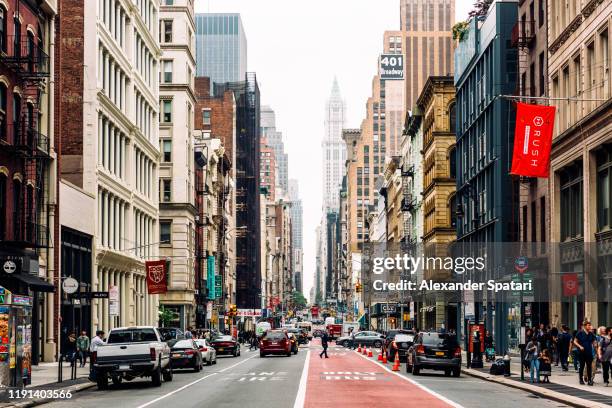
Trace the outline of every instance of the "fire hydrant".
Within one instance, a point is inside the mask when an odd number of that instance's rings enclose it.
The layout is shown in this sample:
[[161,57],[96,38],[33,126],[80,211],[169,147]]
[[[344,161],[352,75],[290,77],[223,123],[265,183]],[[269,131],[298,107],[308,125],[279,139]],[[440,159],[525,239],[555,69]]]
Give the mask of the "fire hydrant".
[[506,377],[510,377],[511,373],[510,368],[511,358],[509,354],[507,353],[506,353],[503,358],[504,366],[504,376]]

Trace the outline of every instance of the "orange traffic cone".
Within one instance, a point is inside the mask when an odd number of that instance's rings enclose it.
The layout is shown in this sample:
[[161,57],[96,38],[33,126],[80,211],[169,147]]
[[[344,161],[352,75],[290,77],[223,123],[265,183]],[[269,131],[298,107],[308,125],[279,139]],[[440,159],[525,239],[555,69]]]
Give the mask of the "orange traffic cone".
[[361,344],[359,344],[359,346],[357,350],[358,353],[361,353],[362,351]]
[[388,360],[387,362],[387,358],[386,353],[383,353],[382,358],[382,360],[383,364],[387,364]]
[[378,354],[378,358],[377,359],[378,361],[382,361],[383,360],[382,357],[383,353],[382,352]]
[[373,357],[373,354],[371,349],[369,349],[367,356],[369,357]]
[[394,364],[392,368],[392,371],[400,371],[400,364],[399,357],[399,353],[397,353],[395,359]]
[[365,347],[364,346],[362,354],[367,356],[367,348]]

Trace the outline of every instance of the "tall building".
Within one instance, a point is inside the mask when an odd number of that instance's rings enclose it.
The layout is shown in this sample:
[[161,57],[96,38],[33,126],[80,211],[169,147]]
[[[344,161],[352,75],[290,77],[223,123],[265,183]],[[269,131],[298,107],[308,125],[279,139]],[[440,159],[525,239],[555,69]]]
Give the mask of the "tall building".
[[197,14],[195,18],[196,32],[196,54],[197,76],[205,76],[210,78],[211,90],[215,83],[236,82],[244,80],[247,70],[247,41],[240,15],[232,13],[208,13],[204,14]]
[[[35,2],[21,0],[0,3],[1,28],[0,37],[0,286],[16,295],[32,296],[32,315],[27,327],[31,334],[31,362],[36,365],[39,360],[53,361],[59,339],[55,306],[58,300],[53,293],[57,287],[52,283],[59,281],[60,246],[57,187],[57,171],[60,144],[56,133],[53,105],[57,94],[52,74],[56,56],[51,53],[57,16],[56,1]],[[9,383],[0,378],[1,387],[21,387],[21,374]],[[90,252],[93,231],[88,235]],[[83,326],[89,331],[91,325]],[[22,372],[17,365],[16,372]],[[7,356],[4,364],[8,364]]]
[[[612,164],[611,144],[612,138],[612,76],[610,66],[610,30],[612,26],[612,1],[584,1],[572,0],[562,5],[558,2],[547,1],[549,18],[548,39],[548,86],[557,108],[551,155],[551,171],[549,180],[550,228],[550,242],[561,243],[556,259],[552,260],[552,270],[562,272],[550,279],[550,291],[555,300],[551,306],[551,315],[573,328],[579,326],[584,317],[590,318],[594,326],[605,325],[612,319],[611,284],[610,268],[612,257],[610,250],[612,219],[611,215],[612,189],[610,185]],[[578,296],[565,296],[563,292],[563,274],[574,274],[579,284]],[[597,257],[597,263],[593,262],[594,253]]]
[[346,148],[342,140],[342,129],[344,128],[346,120],[346,112],[345,103],[342,98],[337,80],[334,78],[331,94],[326,103],[325,112],[325,134],[322,142],[323,188],[323,209],[325,214],[329,210],[338,210],[339,206],[339,198],[338,194],[344,173],[344,166],[346,158]]
[[288,155],[284,152],[283,134],[276,129],[276,119],[275,112],[268,106],[264,105],[261,109],[261,137],[265,139],[268,146],[272,147],[275,153],[275,165],[276,183],[281,189],[279,197],[286,195],[289,189],[288,180]]
[[296,291],[303,292],[303,212],[302,201],[299,195],[299,187],[298,180],[294,179],[289,179],[288,198],[290,206],[292,234],[292,238],[291,240],[293,253],[292,264],[292,268],[294,276],[294,286]]
[[[55,84],[59,90],[55,102],[56,119],[54,132],[61,140],[60,206],[61,242],[70,255],[62,254],[61,274],[76,278],[85,290],[110,292],[109,299],[93,299],[89,302],[69,302],[67,297],[60,308],[62,333],[84,329],[91,333],[98,329],[106,331],[119,326],[154,325],[158,323],[158,295],[148,295],[144,261],[159,259],[159,195],[158,182],[159,156],[159,122],[171,122],[181,111],[178,106],[164,104],[164,113],[159,117],[158,73],[161,51],[158,39],[158,2],[146,0],[130,5],[117,1],[84,2],[79,0],[60,0],[55,37]],[[183,29],[166,20],[162,24],[162,40],[171,42],[176,32]]]
[[275,202],[276,173],[276,162],[274,149],[268,144],[267,139],[261,137],[260,142],[260,188],[266,189],[268,200]]
[[[456,116],[457,198],[457,241],[464,243],[499,242],[515,242],[518,237],[518,186],[509,173],[515,116],[511,101],[497,96],[511,94],[516,90],[517,50],[511,47],[511,34],[517,20],[518,10],[517,3],[513,1],[499,1],[493,3],[485,16],[472,18],[463,37],[459,42],[455,55]],[[519,329],[511,326],[515,320],[510,317],[509,304],[499,303],[495,305],[476,303],[474,319],[486,321],[487,326],[493,328],[496,346],[506,350],[509,343],[519,342],[516,338],[510,339]]]
[[188,0],[177,0],[160,5],[159,16],[164,31],[160,37],[162,54],[160,62],[161,76],[159,95],[162,114],[159,126],[159,138],[161,157],[159,168],[160,202],[159,207],[160,257],[171,259],[169,271],[168,292],[160,296],[160,304],[173,311],[178,318],[176,324],[183,329],[196,323],[195,299],[196,283],[194,276],[195,266],[195,227],[194,166],[193,154],[194,146],[193,134],[195,104],[194,83],[195,66],[194,59],[195,34],[193,2]]
[[411,110],[416,102],[420,91],[430,75],[451,75],[453,71],[453,43],[451,29],[454,25],[455,7],[455,0],[401,0],[400,7],[400,16],[402,36],[404,41],[403,45],[405,60],[406,109]]

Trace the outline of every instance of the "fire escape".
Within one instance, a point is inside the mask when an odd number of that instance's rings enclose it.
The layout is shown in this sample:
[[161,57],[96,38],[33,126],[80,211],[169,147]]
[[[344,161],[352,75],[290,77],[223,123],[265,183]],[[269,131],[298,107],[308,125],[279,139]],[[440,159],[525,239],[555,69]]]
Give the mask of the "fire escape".
[[[22,93],[14,93],[12,99],[8,98],[10,92],[6,91],[4,104],[12,100],[12,115],[0,123],[0,146],[19,162],[20,171],[23,176],[23,181],[15,199],[18,204],[11,215],[13,226],[8,232],[8,239],[12,244],[26,248],[40,248],[49,247],[50,238],[48,225],[47,210],[48,199],[45,185],[46,171],[51,157],[48,137],[40,132],[41,100],[45,87],[44,81],[49,77],[49,57],[44,51],[42,39],[35,36],[32,32],[22,35],[19,23],[15,28],[15,35],[0,38],[0,63],[12,73],[13,84],[20,89]],[[16,1],[16,11],[18,14],[20,1]]]
[[416,238],[414,235],[412,219],[413,219],[413,212],[416,208],[416,200],[413,194],[412,186],[414,182],[414,166],[403,162],[401,169],[402,183],[402,192],[401,209],[403,217],[404,226],[403,243],[416,243]]

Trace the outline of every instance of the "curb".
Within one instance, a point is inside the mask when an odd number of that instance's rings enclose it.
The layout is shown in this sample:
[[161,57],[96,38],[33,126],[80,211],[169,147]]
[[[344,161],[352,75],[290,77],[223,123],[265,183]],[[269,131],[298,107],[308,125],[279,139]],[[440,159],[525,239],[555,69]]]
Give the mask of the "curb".
[[[59,401],[59,399],[47,398],[39,398],[11,404],[7,405],[0,405],[0,407],[5,408],[21,408],[32,407],[56,401]],[[96,384],[92,382],[85,382],[87,383],[78,384],[67,387],[59,390],[68,391],[74,393],[78,392],[94,387]]]
[[580,398],[567,395],[554,391],[509,379],[502,376],[495,376],[470,369],[462,368],[461,372],[467,375],[474,377],[501,384],[510,387],[523,390],[539,396],[575,407],[582,408],[602,408],[607,407],[607,405],[596,403]]

